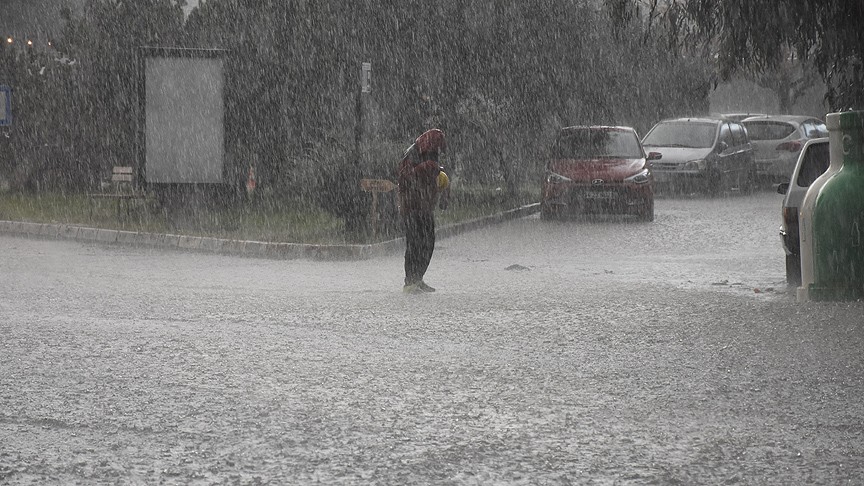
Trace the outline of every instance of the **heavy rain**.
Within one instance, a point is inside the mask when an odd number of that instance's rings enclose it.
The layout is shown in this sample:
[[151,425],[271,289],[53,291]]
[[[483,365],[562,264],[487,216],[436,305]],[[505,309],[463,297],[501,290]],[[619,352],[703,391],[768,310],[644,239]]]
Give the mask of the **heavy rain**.
[[864,211],[858,173],[864,174],[864,102],[859,4],[786,0],[767,5],[739,0],[602,0],[339,2],[244,0],[0,0],[0,484],[857,484],[864,475],[864,361],[864,264],[859,237]]

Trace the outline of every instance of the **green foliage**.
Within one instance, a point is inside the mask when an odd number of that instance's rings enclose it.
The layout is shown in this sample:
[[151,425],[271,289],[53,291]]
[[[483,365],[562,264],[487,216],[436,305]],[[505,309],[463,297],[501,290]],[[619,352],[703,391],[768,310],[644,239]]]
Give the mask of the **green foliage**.
[[63,52],[76,61],[78,84],[73,95],[78,101],[81,123],[69,128],[75,131],[75,137],[90,144],[82,156],[96,160],[99,170],[104,172],[116,165],[130,165],[135,158],[134,148],[137,117],[137,83],[135,49],[142,45],[173,46],[180,36],[183,23],[182,10],[170,0],[144,0],[132,2],[119,0],[89,0],[82,15],[70,19],[59,44]]
[[6,47],[4,42],[4,48],[0,50],[0,82],[12,87],[13,124],[0,134],[0,178],[12,187],[33,191],[48,187],[70,188],[79,187],[93,179],[93,171],[84,161],[76,149],[82,144],[75,136],[76,120],[82,116],[75,96],[78,78],[74,67],[55,62],[49,55],[40,50],[19,51],[12,47]]
[[284,194],[296,194],[299,200],[309,202],[321,206],[339,216],[347,211],[350,197],[347,193],[343,171],[333,168],[346,167],[352,164],[353,153],[352,148],[332,139],[329,143],[323,143],[317,144],[307,153],[290,161],[290,170],[281,172],[276,182],[277,191]]
[[[456,106],[454,120],[461,127],[459,144],[451,143],[451,146],[459,146],[458,152],[455,148],[456,155],[448,160],[448,168],[455,174],[457,170],[468,182],[488,183],[501,180],[502,168],[499,164],[503,153],[512,153],[518,143],[518,138],[508,137],[505,131],[513,126],[507,121],[513,118],[512,107],[505,101],[498,102],[477,91],[472,91],[462,98]],[[510,167],[504,167],[504,173]]]
[[744,0],[730,0],[719,2],[712,0],[669,0],[666,4],[678,14],[684,14],[693,28],[672,33],[690,43],[704,46],[717,56],[717,69],[723,80],[740,70],[761,73],[775,69],[789,60],[791,51],[799,59],[813,64],[828,86],[828,102],[834,110],[864,107],[864,32],[861,28],[861,20],[864,16],[864,2],[844,0],[777,0],[772,2]]
[[516,208],[539,201],[540,183],[521,186],[513,193],[509,193],[500,187],[486,185],[472,184],[464,185],[457,181],[453,185],[449,198],[449,204],[447,209],[436,213],[436,219],[440,225],[444,225],[466,221]]
[[292,198],[273,195],[256,196],[238,205],[225,206],[209,205],[203,207],[192,205],[170,208],[160,207],[155,200],[136,200],[118,208],[116,199],[92,200],[83,195],[43,192],[34,195],[0,194],[0,219],[74,225],[142,232],[184,234],[232,239],[308,243],[345,243],[343,223],[329,213],[318,208]]

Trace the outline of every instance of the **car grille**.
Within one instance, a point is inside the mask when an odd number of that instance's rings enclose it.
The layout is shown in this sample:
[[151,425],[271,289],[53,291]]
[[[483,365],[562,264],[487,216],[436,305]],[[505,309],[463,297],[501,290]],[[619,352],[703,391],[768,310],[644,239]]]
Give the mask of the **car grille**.
[[679,169],[680,164],[673,162],[656,162],[656,161],[652,163],[652,170],[669,171],[674,171]]

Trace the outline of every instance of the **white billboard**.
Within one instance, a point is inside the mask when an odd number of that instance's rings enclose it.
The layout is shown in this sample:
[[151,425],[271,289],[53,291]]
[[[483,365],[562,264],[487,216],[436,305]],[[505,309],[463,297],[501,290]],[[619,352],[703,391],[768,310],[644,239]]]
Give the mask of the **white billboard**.
[[223,56],[214,56],[211,51],[201,50],[204,55],[196,55],[197,50],[183,49],[145,50],[143,61],[144,95],[143,105],[144,115],[144,176],[147,183],[223,183],[225,175],[224,118],[225,60]]

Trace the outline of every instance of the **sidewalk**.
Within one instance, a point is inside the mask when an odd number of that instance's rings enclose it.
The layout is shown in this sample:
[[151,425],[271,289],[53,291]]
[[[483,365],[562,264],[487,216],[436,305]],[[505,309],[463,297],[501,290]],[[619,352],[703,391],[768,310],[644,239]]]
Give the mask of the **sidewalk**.
[[[263,258],[280,259],[352,260],[363,259],[396,252],[404,248],[404,237],[378,243],[363,245],[328,245],[251,241],[169,234],[162,234],[94,228],[64,224],[34,223],[11,221],[0,221],[0,233],[28,237],[66,239],[88,242],[184,250]],[[436,238],[446,238],[502,222],[526,216],[539,211],[539,203],[534,203],[522,207],[489,216],[438,228],[436,232]]]

